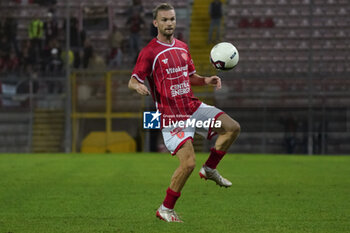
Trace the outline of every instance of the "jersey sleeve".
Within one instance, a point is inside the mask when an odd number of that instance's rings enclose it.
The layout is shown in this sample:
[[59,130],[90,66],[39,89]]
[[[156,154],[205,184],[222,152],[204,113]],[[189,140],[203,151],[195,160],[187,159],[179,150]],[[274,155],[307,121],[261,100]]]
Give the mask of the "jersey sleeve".
[[150,54],[146,49],[142,49],[138,57],[137,61],[132,73],[132,77],[135,77],[139,82],[144,83],[146,77],[150,76],[152,71],[152,67]]

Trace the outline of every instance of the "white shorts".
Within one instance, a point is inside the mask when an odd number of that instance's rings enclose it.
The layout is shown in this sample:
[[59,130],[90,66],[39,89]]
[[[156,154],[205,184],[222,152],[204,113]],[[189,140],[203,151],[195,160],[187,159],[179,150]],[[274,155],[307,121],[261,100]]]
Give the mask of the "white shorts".
[[193,140],[195,132],[196,133],[210,140],[216,133],[212,131],[212,127],[216,122],[217,118],[225,112],[213,106],[202,103],[199,107],[187,121],[192,122],[203,122],[208,121],[206,122],[210,124],[190,124],[189,127],[179,128],[181,127],[170,127],[162,129],[162,133],[165,145],[172,155],[175,155],[181,147],[187,140]]

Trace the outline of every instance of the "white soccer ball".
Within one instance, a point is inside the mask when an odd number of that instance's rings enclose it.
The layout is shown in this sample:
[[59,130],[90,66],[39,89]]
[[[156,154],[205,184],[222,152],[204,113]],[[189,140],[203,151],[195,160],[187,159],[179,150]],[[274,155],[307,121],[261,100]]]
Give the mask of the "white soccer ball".
[[222,42],[217,44],[212,48],[212,49],[210,53],[210,61],[216,69],[221,70],[229,70],[234,68],[238,63],[239,59],[239,55],[238,51],[235,46],[228,42]]

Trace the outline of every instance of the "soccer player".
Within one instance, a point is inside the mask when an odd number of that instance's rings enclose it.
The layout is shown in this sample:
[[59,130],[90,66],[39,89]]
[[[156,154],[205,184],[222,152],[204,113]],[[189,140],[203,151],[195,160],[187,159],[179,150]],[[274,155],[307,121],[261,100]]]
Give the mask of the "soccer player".
[[[163,125],[162,132],[164,142],[169,151],[179,159],[179,166],[174,172],[164,200],[162,204],[156,212],[156,216],[161,219],[168,222],[183,222],[174,210],[175,203],[180,196],[181,191],[190,175],[195,167],[195,154],[192,142],[194,137],[195,132],[200,134],[210,139],[216,134],[218,135],[215,145],[211,150],[209,158],[201,168],[199,174],[201,178],[212,180],[217,184],[224,187],[230,187],[232,183],[220,175],[216,168],[230,146],[238,136],[240,131],[240,127],[238,123],[222,111],[213,106],[206,105],[197,99],[193,94],[191,89],[191,85],[211,85],[219,89],[221,88],[221,79],[217,76],[205,77],[197,74],[187,45],[174,37],[174,32],[176,25],[176,17],[174,8],[170,4],[162,3],[153,10],[153,23],[158,31],[157,37],[151,40],[147,46],[143,48],[139,55],[128,85],[129,88],[142,95],[152,95],[154,101],[158,111],[161,113],[163,118],[168,118],[167,122],[174,122],[186,120],[190,120],[203,121],[212,119],[217,127],[213,127],[203,124],[204,127],[191,127],[187,128],[179,127],[175,124],[171,124]],[[144,83],[147,77],[150,90]],[[220,122],[220,126],[215,123]]]

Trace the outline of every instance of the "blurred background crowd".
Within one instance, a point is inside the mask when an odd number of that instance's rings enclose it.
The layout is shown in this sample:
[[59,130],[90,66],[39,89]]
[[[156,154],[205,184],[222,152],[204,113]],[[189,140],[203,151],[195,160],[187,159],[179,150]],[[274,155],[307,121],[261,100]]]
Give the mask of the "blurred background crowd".
[[[243,126],[241,135],[230,152],[312,153],[348,153],[350,149],[349,107],[350,103],[350,48],[348,43],[350,36],[350,1],[344,0],[168,0],[176,8],[177,20],[176,37],[188,44],[197,72],[205,75],[218,74],[209,61],[210,50],[216,42],[225,41],[233,43],[241,54],[238,66],[232,71],[219,73],[224,85],[220,91],[193,88],[196,95],[207,103],[215,105],[234,117]],[[73,150],[80,151],[90,132],[101,130],[124,131],[137,143],[137,150],[164,150],[162,142],[156,139],[148,140],[155,133],[144,131],[140,122],[140,112],[152,107],[148,98],[143,99],[127,91],[127,83],[139,52],[158,32],[152,25],[152,8],[164,1],[120,0],[0,0],[0,139],[0,151],[69,151],[73,140]],[[209,146],[207,141],[194,140],[201,143],[195,146],[197,151],[206,150]],[[45,121],[55,119],[55,123],[49,124]]]

